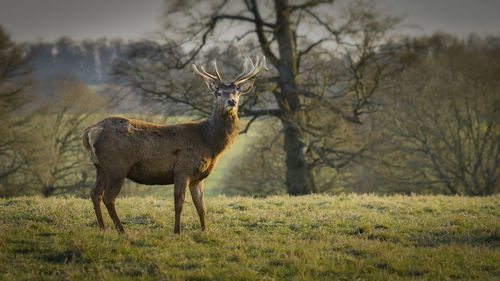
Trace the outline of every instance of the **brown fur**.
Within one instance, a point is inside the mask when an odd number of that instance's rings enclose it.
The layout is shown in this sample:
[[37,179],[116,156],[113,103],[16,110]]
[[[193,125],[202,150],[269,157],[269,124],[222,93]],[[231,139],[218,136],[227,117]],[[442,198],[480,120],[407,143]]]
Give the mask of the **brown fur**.
[[219,157],[233,142],[239,131],[239,121],[236,110],[229,112],[219,109],[223,106],[216,106],[211,116],[203,122],[172,125],[162,125],[121,117],[113,117],[105,119],[92,126],[88,127],[84,132],[83,144],[94,162],[97,172],[97,179],[95,188],[90,192],[100,227],[104,228],[100,203],[102,198],[119,232],[125,231],[115,211],[115,201],[125,177],[138,183],[151,185],[166,184],[175,184],[176,216],[175,232],[180,233],[180,213],[182,209],[186,187],[190,187],[192,196],[200,217],[202,229],[205,229],[205,209],[203,201],[203,181],[213,170]]
[[105,228],[101,210],[101,199],[105,204],[118,232],[125,232],[116,212],[115,201],[125,178],[144,184],[174,184],[175,216],[174,233],[180,233],[181,216],[186,190],[188,185],[199,216],[202,230],[205,230],[205,208],[203,198],[203,181],[213,170],[219,157],[233,142],[239,131],[239,122],[237,111],[240,94],[249,93],[253,86],[253,78],[261,71],[267,69],[265,57],[260,57],[254,64],[251,60],[247,61],[247,66],[251,66],[250,70],[239,75],[229,84],[224,84],[215,64],[216,76],[207,72],[201,66],[202,73],[193,65],[194,73],[203,78],[207,86],[216,99],[215,107],[210,117],[205,121],[198,123],[189,123],[174,125],[161,125],[120,117],[107,118],[86,129],[83,135],[83,144],[95,166],[97,174],[95,187],[90,192],[99,225],[103,230]]

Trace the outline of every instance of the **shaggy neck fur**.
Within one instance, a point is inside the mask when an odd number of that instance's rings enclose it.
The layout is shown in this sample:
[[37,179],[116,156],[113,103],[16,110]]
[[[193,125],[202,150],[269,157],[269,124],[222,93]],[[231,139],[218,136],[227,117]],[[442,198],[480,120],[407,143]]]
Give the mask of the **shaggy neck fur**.
[[214,109],[210,117],[206,121],[202,123],[202,132],[203,136],[213,149],[214,156],[221,153],[232,144],[239,132],[239,119],[237,113],[237,109],[229,112],[225,111],[217,105]]

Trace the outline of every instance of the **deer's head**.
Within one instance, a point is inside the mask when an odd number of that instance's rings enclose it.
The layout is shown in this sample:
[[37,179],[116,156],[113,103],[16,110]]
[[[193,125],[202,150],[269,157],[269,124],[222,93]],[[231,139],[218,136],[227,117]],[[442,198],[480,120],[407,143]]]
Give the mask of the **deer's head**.
[[209,90],[213,94],[216,99],[218,109],[223,113],[236,113],[237,111],[240,95],[247,94],[252,90],[255,80],[253,79],[261,70],[268,70],[266,63],[266,59],[263,55],[262,57],[257,57],[255,65],[249,57],[244,64],[244,71],[240,74],[228,84],[224,83],[217,68],[216,62],[214,62],[214,66],[215,74],[208,73],[203,66],[200,67],[201,71],[193,64],[193,70],[195,74],[203,78],[205,83]]

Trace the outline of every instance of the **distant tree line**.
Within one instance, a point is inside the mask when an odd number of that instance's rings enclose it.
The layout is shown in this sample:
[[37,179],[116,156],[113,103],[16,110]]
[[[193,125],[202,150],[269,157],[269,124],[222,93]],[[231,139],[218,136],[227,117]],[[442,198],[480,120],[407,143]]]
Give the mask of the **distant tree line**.
[[118,39],[110,40],[106,39],[75,41],[67,37],[63,37],[54,42],[47,42],[25,43],[23,47],[29,51],[33,57],[29,64],[35,70],[33,74],[36,78],[44,79],[58,75],[64,74],[77,79],[85,84],[96,85],[112,82],[109,76],[109,71],[114,59],[118,58],[128,46],[130,44]]

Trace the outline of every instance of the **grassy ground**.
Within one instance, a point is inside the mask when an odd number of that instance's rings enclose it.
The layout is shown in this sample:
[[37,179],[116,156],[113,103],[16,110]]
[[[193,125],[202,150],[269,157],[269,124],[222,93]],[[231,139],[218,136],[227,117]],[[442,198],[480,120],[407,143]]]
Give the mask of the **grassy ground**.
[[[275,197],[264,199],[214,197],[207,200],[209,231],[204,233],[199,230],[199,222],[192,203],[188,199],[183,216],[183,235],[173,236],[173,199],[120,198],[116,204],[127,232],[120,236],[111,228],[105,231],[98,231],[90,200],[29,197],[10,199],[0,199],[0,280],[352,280],[357,279],[380,280],[500,280],[500,196],[479,198],[432,196],[401,196],[381,197],[368,195]],[[106,224],[112,223],[106,213]]]

